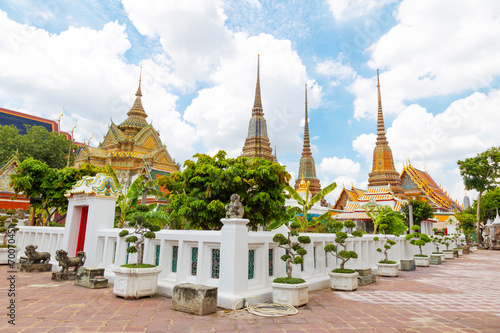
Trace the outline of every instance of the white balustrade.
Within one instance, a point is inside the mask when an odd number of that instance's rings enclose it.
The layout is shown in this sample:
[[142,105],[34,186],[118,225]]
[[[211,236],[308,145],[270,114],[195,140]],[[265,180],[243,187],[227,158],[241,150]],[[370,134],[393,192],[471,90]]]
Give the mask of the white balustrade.
[[[179,230],[162,230],[156,233],[156,240],[146,240],[144,251],[144,263],[155,264],[163,268],[158,281],[158,293],[171,295],[176,284],[188,282],[219,287],[219,306],[231,308],[243,297],[256,297],[259,302],[272,300],[271,282],[277,277],[286,277],[286,265],[280,258],[286,252],[272,241],[274,234],[286,230],[249,232],[243,224],[238,226],[225,226],[221,231]],[[334,242],[334,234],[308,233],[312,243],[305,245],[306,253],[303,265],[293,265],[293,276],[305,279],[309,286],[309,291],[329,287],[329,272],[340,265],[340,260],[324,251],[324,246]],[[112,283],[114,280],[113,266],[136,262],[136,254],[128,254],[125,239],[118,236],[121,229],[108,229],[98,229],[95,249],[85,249],[88,260],[101,268],[105,268],[105,275]],[[58,269],[55,259],[55,251],[62,248],[65,228],[55,227],[32,227],[20,226],[16,238],[16,243],[21,249],[30,244],[38,245],[38,251],[51,252],[54,271]],[[372,268],[376,273],[378,261],[384,259],[383,253],[378,253],[375,248],[382,247],[383,240],[373,241],[376,235],[366,234],[362,237],[349,237],[346,242],[346,250],[357,252],[359,258],[349,260],[345,268]],[[410,244],[403,236],[398,237],[388,236],[397,243],[388,251],[389,259],[398,262],[402,259],[408,259],[419,252],[418,247]],[[423,254],[429,254],[436,248],[430,243],[423,247]]]

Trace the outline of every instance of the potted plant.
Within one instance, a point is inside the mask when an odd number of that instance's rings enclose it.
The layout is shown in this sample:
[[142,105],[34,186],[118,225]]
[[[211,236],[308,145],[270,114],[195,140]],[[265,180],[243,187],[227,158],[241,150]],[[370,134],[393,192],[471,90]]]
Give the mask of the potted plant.
[[12,209],[8,209],[6,212],[7,215],[0,216],[0,234],[3,234],[2,239],[3,241],[1,246],[0,244],[0,264],[12,264],[11,267],[14,268],[14,264],[16,260],[19,249],[14,245],[15,239],[13,236],[16,231],[18,231],[17,224],[18,220],[12,216],[16,213]]
[[449,250],[449,246],[452,240],[450,236],[446,236],[442,238],[442,245],[443,243],[446,247],[446,250],[441,251],[444,253],[446,259],[453,259],[454,257],[453,253],[455,252],[453,250]]
[[422,246],[424,246],[431,241],[427,234],[423,233],[419,233],[421,226],[415,225],[410,228],[416,232],[406,235],[405,239],[410,241],[411,244],[419,247],[419,254],[414,255],[413,258],[415,261],[415,266],[428,267],[430,263],[430,259],[428,255],[424,255],[422,252]]
[[439,246],[443,241],[443,237],[438,234],[439,229],[435,228],[433,230],[435,234],[429,238],[432,240],[430,241],[435,245],[436,249],[437,250],[431,253],[433,255],[440,256],[441,260],[441,262],[444,262],[445,260],[445,255],[444,253],[440,251]]
[[455,247],[452,249],[458,251],[459,256],[463,256],[464,252],[464,250],[462,247],[462,239],[461,239],[459,231],[458,231],[453,235],[453,239],[455,243]]
[[[300,227],[295,214],[286,236],[281,233],[275,234],[272,241],[278,243],[278,247],[285,249],[286,253],[280,258],[285,262],[287,277],[276,278],[272,283],[273,291],[273,302],[278,303],[287,303],[297,307],[308,303],[308,286],[303,278],[292,278],[293,264],[303,264],[303,256],[308,253],[302,246],[310,243],[311,239],[307,236],[299,236],[298,228]],[[271,230],[283,225],[288,226],[289,223],[278,222],[271,224],[268,228]],[[296,241],[292,241],[292,237],[296,237]]]
[[[327,244],[324,248],[325,252],[330,253],[338,259],[341,260],[340,267],[335,269],[329,273],[330,279],[330,284],[332,289],[348,291],[352,291],[356,290],[358,286],[358,282],[357,278],[359,274],[355,270],[349,269],[345,269],[345,264],[352,258],[356,259],[358,256],[356,252],[346,250],[346,240],[350,237],[344,230],[344,228],[349,229],[355,228],[356,226],[355,222],[349,220],[344,222],[338,221],[333,221],[331,225],[335,233],[335,242],[344,249],[338,251],[337,245],[331,244]],[[350,234],[355,237],[362,237],[363,233],[361,230],[355,230]]]
[[115,295],[124,297],[126,299],[135,299],[146,296],[153,296],[156,292],[158,275],[162,269],[154,265],[143,263],[143,259],[145,239],[156,239],[155,232],[161,229],[159,226],[148,221],[144,216],[149,210],[148,206],[144,205],[138,205],[132,219],[128,224],[136,229],[131,233],[127,230],[122,230],[119,235],[121,237],[126,237],[125,241],[129,243],[134,243],[134,245],[128,246],[127,253],[137,253],[137,260],[136,264],[127,264],[112,268],[115,275],[115,281],[113,291]]
[[[383,239],[378,237],[379,236],[374,237],[373,241],[381,241],[384,248],[377,248],[377,251],[384,254],[384,259],[379,261],[377,264],[378,270],[378,275],[392,277],[398,276],[398,265],[396,261],[389,260],[387,251],[391,249],[391,247],[397,243],[393,240],[388,238],[387,234],[385,232],[388,226],[387,224],[380,224],[379,229],[384,235]],[[396,238],[399,235],[395,235]]]

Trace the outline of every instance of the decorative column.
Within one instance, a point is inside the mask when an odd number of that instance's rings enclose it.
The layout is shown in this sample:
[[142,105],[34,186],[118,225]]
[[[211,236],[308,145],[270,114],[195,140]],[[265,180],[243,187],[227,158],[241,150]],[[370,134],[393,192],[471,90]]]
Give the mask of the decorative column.
[[218,305],[225,308],[234,308],[234,305],[242,298],[241,294],[245,293],[248,288],[248,229],[246,225],[250,222],[248,219],[238,219],[234,218],[228,219],[224,218],[220,220],[224,225],[221,230],[220,272],[219,278]]
[[240,196],[234,193],[231,197],[231,202],[229,206],[226,206],[226,218],[221,219],[223,226],[221,230],[220,263],[218,298],[218,306],[233,309],[237,302],[241,299],[248,288],[248,229],[246,225],[250,222],[248,219],[243,219],[244,209],[240,201]]

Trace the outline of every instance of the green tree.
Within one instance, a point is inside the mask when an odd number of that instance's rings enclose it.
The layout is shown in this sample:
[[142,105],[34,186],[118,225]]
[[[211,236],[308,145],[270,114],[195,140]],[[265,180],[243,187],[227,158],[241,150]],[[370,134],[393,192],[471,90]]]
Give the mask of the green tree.
[[[500,187],[497,186],[493,189],[488,191],[482,196],[481,201],[480,214],[480,218],[483,222],[491,219],[495,219],[497,210],[497,208],[500,212]],[[473,204],[473,208],[477,210],[478,203],[476,199]]]
[[434,210],[432,206],[428,202],[423,199],[419,197],[409,198],[408,203],[403,204],[402,209],[403,207],[403,213],[406,218],[406,220],[409,224],[410,217],[409,210],[409,205],[411,204],[413,208],[413,224],[420,226],[421,222],[425,220],[430,219],[434,217]]
[[[337,246],[333,244],[327,244],[324,248],[325,252],[330,253],[337,258],[341,260],[340,266],[338,270],[334,270],[333,272],[346,273],[344,266],[351,258],[355,259],[359,257],[355,251],[347,251],[346,248],[347,246],[346,241],[350,236],[344,231],[344,228],[351,229],[356,228],[356,223],[350,220],[344,222],[340,221],[334,221],[332,225],[334,229],[335,233],[335,243],[336,243],[343,248],[339,252]],[[350,234],[355,237],[362,237],[364,233],[360,230],[355,230]],[[354,273],[355,271],[349,269],[348,273]]]
[[47,217],[45,225],[50,223],[56,211],[59,211],[62,215],[59,220],[65,217],[68,201],[64,194],[79,180],[84,176],[92,176],[103,171],[102,168],[90,165],[84,165],[79,169],[72,168],[56,169],[51,168],[45,163],[30,157],[22,162],[18,167],[15,173],[10,176],[11,180],[10,184],[13,188],[15,192],[14,197],[21,192],[28,198],[39,198],[41,202],[32,205],[44,211]]
[[156,234],[154,233],[162,229],[158,225],[153,223],[147,219],[145,215],[150,211],[149,207],[141,204],[137,206],[132,221],[129,222],[130,226],[135,227],[135,230],[130,234],[128,230],[122,230],[119,234],[120,237],[124,237],[129,236],[125,239],[127,243],[133,243],[135,244],[130,246],[126,249],[128,253],[137,253],[137,266],[142,265],[143,261],[144,247],[145,239],[156,239]]
[[9,161],[19,149],[19,145],[20,135],[18,129],[13,125],[6,126],[0,126],[0,165],[2,165]]
[[220,220],[225,214],[225,205],[229,203],[231,195],[235,193],[239,195],[245,210],[244,217],[250,220],[249,226],[254,230],[260,225],[265,225],[270,221],[283,219],[287,213],[284,207],[285,195],[283,191],[290,178],[284,166],[259,158],[250,159],[241,157],[235,159],[227,158],[225,151],[220,151],[213,157],[203,154],[195,154],[196,161],[187,160],[184,164],[185,169],[181,172],[174,173],[167,177],[158,178],[159,185],[164,187],[171,193],[167,196],[170,201],[169,209],[179,217],[189,221],[194,228],[200,228],[206,230],[222,228]]
[[482,194],[486,191],[494,189],[497,185],[497,181],[500,171],[500,147],[492,147],[486,151],[478,154],[476,157],[468,158],[463,161],[457,161],[466,190],[474,190],[478,191],[476,218],[476,233],[478,242],[481,243],[480,225],[481,219],[481,210],[480,212]]
[[[54,132],[49,132],[44,126],[30,126],[26,125],[26,134],[22,136],[14,125],[0,126],[0,164],[7,162],[16,152],[21,162],[30,157],[45,162],[50,168],[64,168],[67,163],[67,158],[70,151],[70,141],[62,134]],[[70,155],[74,160],[74,154]]]
[[383,224],[387,226],[384,229],[384,233],[388,234],[399,235],[405,233],[407,230],[407,226],[404,221],[404,216],[399,212],[394,211],[391,207],[386,205],[384,206],[376,205],[378,206],[369,206],[366,211],[367,215],[372,219],[374,225],[374,229],[373,234],[377,234],[377,228]]
[[[379,263],[386,264],[395,264],[396,262],[388,259],[388,250],[390,250],[396,243],[394,240],[389,238],[387,233],[386,232],[389,226],[388,225],[383,223],[379,227],[380,230],[383,234],[384,236],[381,240],[381,238],[377,236],[372,239],[375,241],[381,241],[383,246],[383,250],[382,248],[376,248],[377,252],[385,254],[384,255],[384,259],[379,261]],[[401,234],[394,234],[395,238]]]
[[326,213],[308,220],[308,213],[311,208],[325,196],[331,192],[337,187],[336,183],[332,183],[325,187],[319,192],[315,195],[311,197],[309,189],[310,182],[308,180],[306,187],[306,194],[305,199],[292,187],[290,185],[286,185],[285,189],[297,202],[301,207],[296,207],[296,212],[302,215],[297,217],[299,225],[298,232],[304,232],[308,231],[319,223],[326,220],[329,216],[329,212],[324,212]]

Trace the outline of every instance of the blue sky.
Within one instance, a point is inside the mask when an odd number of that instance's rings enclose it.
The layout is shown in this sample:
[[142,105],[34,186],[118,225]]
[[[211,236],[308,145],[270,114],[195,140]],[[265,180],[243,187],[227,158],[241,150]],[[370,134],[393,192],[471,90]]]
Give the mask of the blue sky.
[[[317,173],[323,185],[336,180],[338,185],[365,187],[371,167],[376,128],[376,69],[379,68],[386,130],[398,172],[409,159],[414,166],[424,169],[460,203],[465,193],[455,162],[500,144],[499,84],[500,66],[500,2],[483,0],[480,7],[473,0],[380,0],[266,1],[251,0],[241,1],[204,0],[176,1],[147,0],[143,1],[6,1],[0,3],[0,106],[54,119],[65,109],[61,127],[68,131],[78,122],[75,134],[78,141],[89,140],[94,147],[102,140],[110,122],[121,123],[133,103],[141,62],[143,66],[142,92],[145,109],[172,157],[181,163],[197,152],[212,154],[223,148],[233,158],[241,152],[251,112],[255,86],[257,54],[260,54],[262,100],[272,146],[277,148],[279,160],[294,177],[297,173],[302,145],[304,105],[304,84],[308,83],[309,121]],[[336,191],[329,199],[335,201]]]

